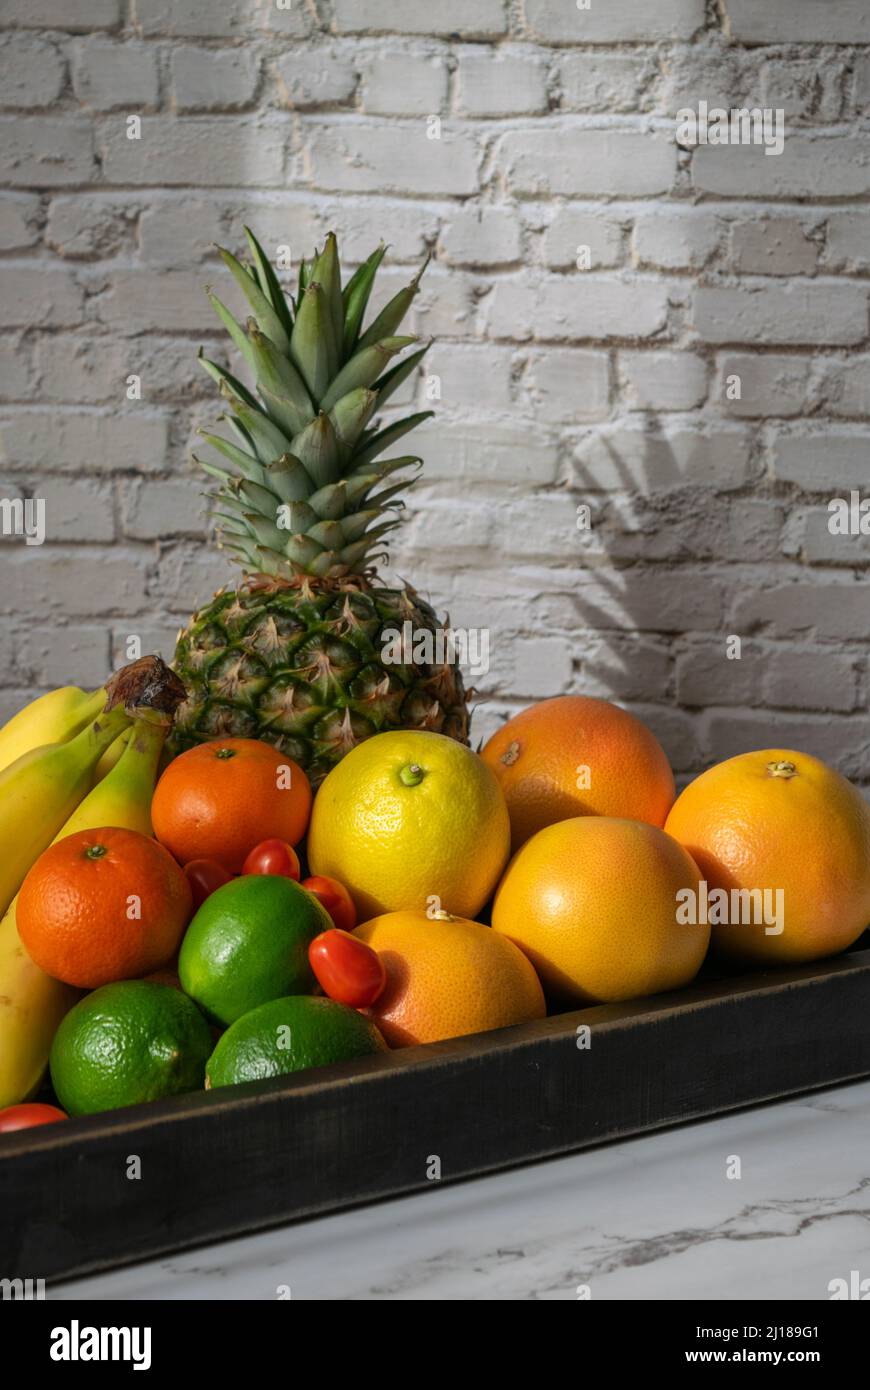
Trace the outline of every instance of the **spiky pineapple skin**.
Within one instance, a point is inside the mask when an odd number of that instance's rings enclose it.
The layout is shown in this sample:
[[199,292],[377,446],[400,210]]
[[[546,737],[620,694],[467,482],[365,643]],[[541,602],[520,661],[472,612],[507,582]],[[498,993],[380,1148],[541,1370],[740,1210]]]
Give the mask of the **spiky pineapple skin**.
[[429,665],[410,660],[402,664],[387,663],[383,657],[389,633],[410,622],[414,631],[443,632],[431,607],[409,587],[391,590],[361,575],[328,584],[308,579],[292,586],[259,578],[233,591],[219,591],[211,602],[196,613],[178,639],[173,665],[188,688],[188,698],[178,711],[170,746],[176,754],[200,742],[224,736],[265,739],[302,766],[315,786],[353,746],[376,733],[394,729],[426,729],[445,734],[467,745],[469,717],[462,677],[456,662]]

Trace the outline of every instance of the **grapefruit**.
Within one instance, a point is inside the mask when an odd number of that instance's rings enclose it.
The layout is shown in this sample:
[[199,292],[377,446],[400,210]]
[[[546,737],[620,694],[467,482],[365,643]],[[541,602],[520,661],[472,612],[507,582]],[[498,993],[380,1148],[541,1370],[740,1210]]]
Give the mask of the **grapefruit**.
[[661,828],[675,797],[674,777],[665,753],[652,732],[634,716],[608,701],[584,696],[563,696],[541,702],[508,720],[487,742],[480,755],[497,776],[507,801],[514,852],[537,831],[556,822],[585,814],[640,820]]
[[849,948],[870,923],[870,811],[860,793],[842,775],[810,755],[790,750],[775,749],[744,753],[706,770],[680,794],[668,818],[665,829],[686,847],[698,864],[710,890],[724,890],[728,897],[727,920],[713,925],[713,943],[723,954],[748,963],[808,962]]
[[709,943],[709,927],[684,925],[678,921],[679,893],[697,892],[701,874],[685,849],[658,827],[626,819],[585,816],[559,822],[536,833],[513,858],[498,889],[493,908],[493,932],[513,941],[530,959],[553,999],[576,1003],[618,1002],[682,987],[691,981],[703,961]]
[[363,1012],[375,1022],[391,1047],[427,1043],[527,1022],[543,1017],[547,1011],[540,983],[530,962],[511,942],[481,924],[443,912],[431,919],[419,911],[399,911],[380,916],[358,927],[354,934],[378,952],[386,970],[386,983],[375,1003]]

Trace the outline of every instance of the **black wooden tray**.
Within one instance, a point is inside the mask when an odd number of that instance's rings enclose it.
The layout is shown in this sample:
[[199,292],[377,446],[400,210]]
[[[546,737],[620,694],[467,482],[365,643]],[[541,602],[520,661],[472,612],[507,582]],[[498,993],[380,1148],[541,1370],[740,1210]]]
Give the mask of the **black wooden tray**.
[[[432,1185],[469,1176],[870,1074],[870,948],[817,964],[704,983],[678,993],[549,1017],[537,1023],[346,1063],[286,1078],[198,1094],[0,1137],[0,1277],[56,1280]],[[141,1178],[127,1177],[130,1156],[141,1159]],[[589,1048],[578,1047],[578,1027],[589,1025]]]

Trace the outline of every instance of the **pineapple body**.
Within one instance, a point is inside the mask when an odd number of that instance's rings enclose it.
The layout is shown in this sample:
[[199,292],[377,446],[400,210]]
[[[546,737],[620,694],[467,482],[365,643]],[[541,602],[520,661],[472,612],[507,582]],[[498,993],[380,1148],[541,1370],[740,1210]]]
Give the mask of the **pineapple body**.
[[218,544],[236,558],[245,573],[238,590],[218,593],[179,636],[174,663],[190,692],[176,719],[171,747],[177,752],[202,740],[231,736],[263,738],[277,745],[318,781],[355,743],[385,729],[429,729],[468,743],[468,717],[460,669],[432,610],[412,589],[390,590],[376,579],[375,563],[385,555],[385,537],[400,521],[403,494],[419,478],[420,457],[390,451],[432,411],[382,421],[376,414],[416,371],[428,348],[397,332],[417,293],[421,272],[366,324],[369,299],[386,247],[380,246],[343,286],[335,236],[300,271],[297,295],[287,297],[255,236],[246,230],[251,261],[244,265],[225,249],[220,254],[252,310],[243,326],[212,292],[209,298],[241,358],[243,377],[201,355],[202,365],[220,389],[224,433],[201,432],[215,455],[196,460],[218,485],[213,500]]
[[326,588],[315,583],[290,587],[258,582],[231,592],[221,592],[196,614],[177,642],[175,665],[190,692],[175,721],[174,748],[177,753],[199,741],[222,737],[260,738],[272,743],[306,770],[314,786],[357,743],[375,733],[393,729],[427,729],[468,743],[468,714],[459,666],[447,659],[421,662],[400,635],[432,633],[435,656],[439,637],[444,638],[433,610],[409,587],[395,592],[360,579]]

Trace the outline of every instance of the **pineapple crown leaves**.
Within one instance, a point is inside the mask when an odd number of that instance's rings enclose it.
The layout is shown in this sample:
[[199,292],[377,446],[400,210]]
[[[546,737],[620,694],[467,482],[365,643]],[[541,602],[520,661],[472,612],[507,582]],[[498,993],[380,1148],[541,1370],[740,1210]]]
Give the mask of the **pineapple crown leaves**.
[[[251,570],[273,576],[334,579],[362,571],[385,552],[372,550],[399,521],[400,495],[416,482],[422,461],[416,456],[379,457],[434,412],[418,412],[379,427],[373,416],[416,370],[430,344],[415,348],[417,336],[398,332],[417,292],[428,261],[365,327],[364,320],[386,245],[377,248],[342,287],[336,236],[330,232],[321,251],[301,264],[296,296],[288,299],[253,232],[245,228],[250,260],[245,265],[224,247],[217,250],[246,299],[250,313],[243,325],[208,287],[209,300],[240,355],[253,386],[199,352],[199,361],[217,386],[226,408],[219,418],[233,438],[202,430],[202,437],[230,466],[199,458],[195,460],[219,485],[212,497],[220,544]],[[404,469],[404,478],[381,487],[385,479]]]

